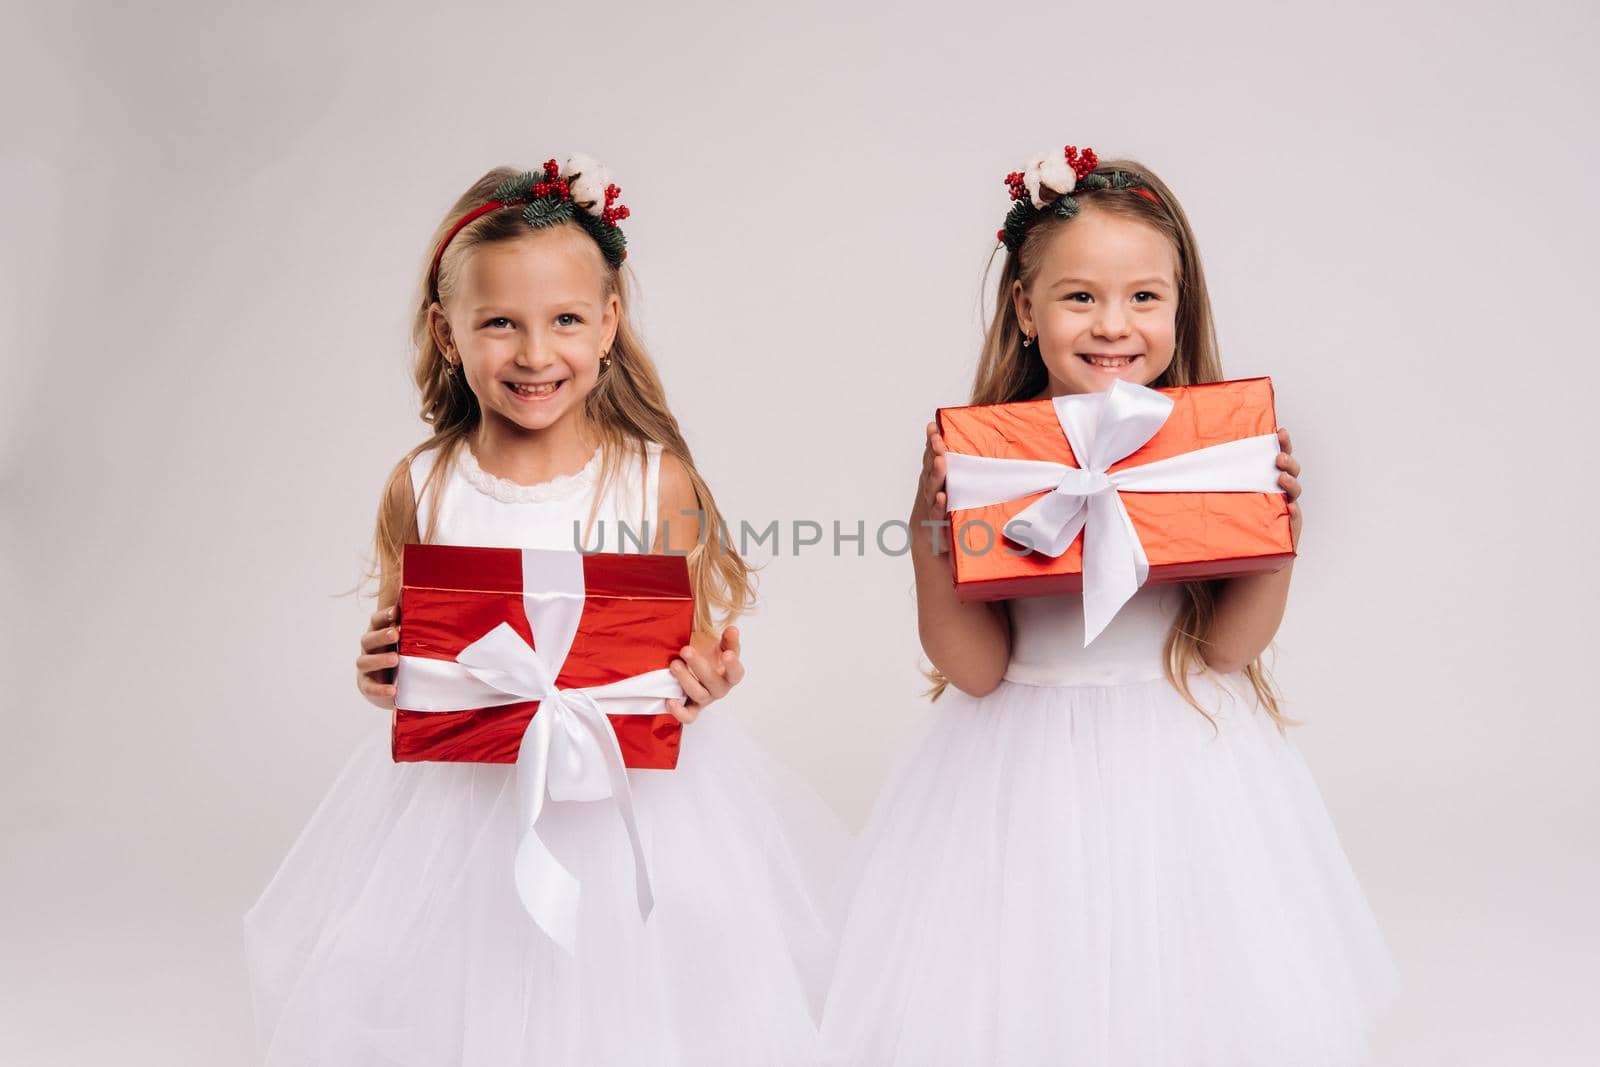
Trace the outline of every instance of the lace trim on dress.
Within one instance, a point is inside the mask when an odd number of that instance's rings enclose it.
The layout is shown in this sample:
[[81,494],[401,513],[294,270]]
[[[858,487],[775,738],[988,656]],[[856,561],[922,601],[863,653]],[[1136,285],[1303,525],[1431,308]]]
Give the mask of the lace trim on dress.
[[463,444],[458,453],[459,469],[466,481],[480,492],[504,503],[524,503],[546,501],[561,498],[592,484],[601,466],[602,452],[598,447],[588,462],[578,471],[532,485],[526,485],[494,475],[482,469],[470,448]]

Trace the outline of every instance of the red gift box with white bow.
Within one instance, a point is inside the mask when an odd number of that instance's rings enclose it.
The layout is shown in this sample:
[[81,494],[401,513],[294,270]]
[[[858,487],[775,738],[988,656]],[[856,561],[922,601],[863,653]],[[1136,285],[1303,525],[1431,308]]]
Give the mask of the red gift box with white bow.
[[[663,705],[664,696],[682,696],[665,668],[691,638],[694,606],[686,560],[680,556],[567,552],[412,544],[404,547],[400,607],[399,669],[392,737],[393,758],[397,761],[514,763],[531,719],[540,712],[539,679],[530,675],[542,666],[557,690],[599,693],[595,701],[606,713],[627,767],[668,769],[677,766],[682,724]],[[476,645],[475,652],[490,662],[461,663],[461,654]]]
[[955,585],[962,600],[992,600],[1083,591],[1086,645],[1103,630],[1122,605],[1144,584],[1236,576],[1280,569],[1294,557],[1287,501],[1278,482],[1278,443],[1272,383],[1267,377],[1155,389],[1118,379],[1106,391],[1015,403],[939,409],[937,417],[946,448],[946,483]]

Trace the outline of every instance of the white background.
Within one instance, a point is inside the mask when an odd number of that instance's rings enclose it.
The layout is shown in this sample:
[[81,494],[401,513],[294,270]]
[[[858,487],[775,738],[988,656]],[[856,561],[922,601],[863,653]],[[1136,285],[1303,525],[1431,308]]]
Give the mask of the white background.
[[[531,5],[37,4],[9,14],[3,55],[5,364],[0,370],[0,666],[0,1060],[31,1064],[244,1064],[251,1044],[239,922],[375,711],[356,697],[351,659],[370,604],[355,597],[382,477],[423,431],[409,383],[405,315],[431,230],[457,194],[486,168],[586,150],[607,161],[624,189],[643,328],[700,465],[734,518],[876,522],[905,516],[930,411],[965,399],[977,350],[979,279],[1007,201],[1000,178],[1030,153],[1066,141],[1148,161],[1183,197],[1205,253],[1229,377],[1270,374],[1304,466],[1306,529],[1276,666],[1307,755],[1404,974],[1407,994],[1377,1036],[1384,1065],[1584,1064],[1596,1059],[1597,744],[1593,693],[1596,171],[1596,15],[1585,4],[1195,4],[757,8],[747,5]],[[907,560],[814,550],[765,561],[762,611],[746,623],[748,682],[727,706],[858,826],[892,760],[924,722]]]

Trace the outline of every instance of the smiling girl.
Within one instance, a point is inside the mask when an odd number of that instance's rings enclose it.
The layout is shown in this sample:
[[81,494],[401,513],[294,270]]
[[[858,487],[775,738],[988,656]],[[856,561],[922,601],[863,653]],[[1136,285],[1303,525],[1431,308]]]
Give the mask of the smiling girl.
[[[1291,570],[1220,581],[1143,587],[1085,649],[1082,594],[975,603],[957,600],[948,555],[931,536],[919,535],[913,547],[921,640],[944,696],[932,733],[893,779],[864,833],[824,1025],[825,1046],[837,1062],[861,1067],[1072,1064],[1076,1067],[1278,1067],[1359,1063],[1364,1027],[1392,989],[1391,961],[1259,661],[1284,613]],[[970,402],[993,404],[1103,391],[1119,380],[1163,388],[1222,379],[1207,292],[1194,235],[1174,193],[1144,166],[1070,149],[1042,155],[1007,179],[1015,202],[1000,236],[1007,252]],[[947,513],[945,444],[931,423],[910,524],[930,534]],[[1299,541],[1299,467],[1281,430],[1280,479]]]
[[388,717],[376,721],[245,922],[262,1055],[267,1065],[529,1067],[533,1065],[813,1064],[817,1035],[810,1009],[827,943],[768,794],[782,773],[746,743],[731,721],[700,712],[741,680],[737,633],[714,628],[747,605],[752,589],[744,561],[681,511],[718,523],[717,507],[666,404],[662,383],[630,320],[618,191],[595,160],[579,156],[532,173],[493,169],[460,197],[436,231],[414,309],[415,378],[431,435],[398,464],[381,499],[376,535],[380,606],[357,659],[358,687],[374,705],[394,707],[400,550],[407,542],[572,550],[577,531],[603,523],[653,533],[652,551],[686,553],[696,600],[696,636],[670,666],[687,698],[668,705],[689,727],[675,771],[627,771],[655,894],[655,909],[641,922],[629,846],[613,805],[572,801],[547,805],[539,836],[582,886],[573,953],[558,947],[524,910],[512,873],[521,827],[515,766],[390,761]]

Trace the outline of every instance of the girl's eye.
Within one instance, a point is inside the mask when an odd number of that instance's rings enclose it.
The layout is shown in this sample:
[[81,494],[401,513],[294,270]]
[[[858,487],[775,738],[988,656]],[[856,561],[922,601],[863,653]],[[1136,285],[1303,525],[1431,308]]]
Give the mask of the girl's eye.
[[503,323],[509,325],[510,321],[507,317],[496,317],[484,323],[485,326],[493,327],[497,324]]
[[578,325],[582,321],[580,317],[572,313],[563,313],[558,315],[556,320],[557,324],[563,327],[568,327]]
[[1144,303],[1160,299],[1158,295],[1148,291],[1142,291],[1134,295],[1134,299],[1136,303]]
[[1067,293],[1062,299],[1069,302],[1088,303],[1092,301],[1092,296],[1086,292],[1080,292]]

